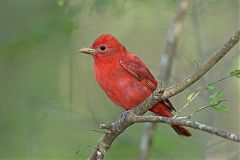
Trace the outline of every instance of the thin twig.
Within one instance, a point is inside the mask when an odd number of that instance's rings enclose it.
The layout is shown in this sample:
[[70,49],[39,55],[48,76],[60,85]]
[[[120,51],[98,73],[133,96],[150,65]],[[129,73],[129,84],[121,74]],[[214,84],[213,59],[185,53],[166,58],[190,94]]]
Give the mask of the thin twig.
[[[178,115],[184,111],[195,98],[203,91],[209,87],[207,86],[203,88],[200,86],[194,91],[200,90],[185,104],[182,108],[180,108],[179,112],[178,110],[174,116],[174,118],[178,117]],[[222,78],[208,84],[215,84],[222,81],[227,79],[233,76],[234,75],[229,75],[227,76]],[[202,107],[205,108],[205,107],[208,108],[207,106]]]
[[[201,107],[200,107],[190,114],[188,116],[184,117],[178,117],[177,118],[186,119],[190,119],[197,113],[207,108],[216,108],[216,106],[225,101],[227,100],[220,100],[215,103]],[[175,117],[173,117],[175,118],[177,117]]]
[[213,82],[210,84],[215,84],[219,82],[227,79],[233,76],[234,75],[229,75],[225,77],[224,77]]
[[92,131],[100,133],[110,133],[110,131],[106,130],[108,131],[104,130],[92,129]]
[[159,116],[133,116],[129,118],[129,122],[130,121],[133,123],[152,122],[150,123],[164,123],[172,125],[176,125],[189,127],[203,131],[207,132],[214,135],[227,139],[232,141],[240,143],[240,135],[221,130],[218,129],[201,123],[187,120],[176,118],[170,118]]
[[174,118],[175,118],[186,109],[189,105],[201,92],[201,90],[197,92],[185,105],[177,112],[176,113],[174,116]]

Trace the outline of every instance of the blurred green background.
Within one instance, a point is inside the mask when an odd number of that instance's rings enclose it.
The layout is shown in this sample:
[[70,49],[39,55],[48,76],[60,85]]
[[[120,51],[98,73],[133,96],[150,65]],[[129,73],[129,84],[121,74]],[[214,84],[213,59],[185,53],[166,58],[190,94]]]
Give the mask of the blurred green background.
[[[0,159],[86,159],[96,144],[101,134],[91,130],[98,129],[99,124],[114,121],[123,110],[115,105],[108,99],[95,82],[93,71],[93,61],[91,57],[77,53],[79,48],[90,46],[96,37],[103,33],[109,33],[115,35],[131,52],[135,53],[146,62],[154,76],[159,75],[159,67],[160,57],[166,45],[166,35],[175,15],[177,2],[173,0],[136,0],[132,1],[122,0],[23,0],[1,1],[0,10]],[[220,47],[235,30],[239,29],[239,0],[193,0],[190,4],[181,34],[170,82],[170,85],[181,80],[198,68],[193,61],[198,60],[199,66]],[[239,159],[240,148],[238,144],[198,131],[190,129],[193,135],[191,138],[183,138],[176,135],[171,128],[165,125],[159,124],[155,133],[150,159]],[[195,116],[194,119],[226,130],[239,133],[239,82],[234,77],[218,84],[219,88],[223,86],[227,87],[227,91],[224,96],[228,100],[227,104],[231,113],[222,114],[210,109],[202,112]],[[105,159],[137,159],[139,152],[139,146],[144,124],[138,124],[131,127],[114,142]],[[228,75],[230,71],[239,68],[239,45],[194,86],[170,99],[178,111],[186,102],[186,94],[199,85],[205,85],[222,77]],[[189,112],[195,108],[207,104],[209,93],[205,92],[193,103]]]

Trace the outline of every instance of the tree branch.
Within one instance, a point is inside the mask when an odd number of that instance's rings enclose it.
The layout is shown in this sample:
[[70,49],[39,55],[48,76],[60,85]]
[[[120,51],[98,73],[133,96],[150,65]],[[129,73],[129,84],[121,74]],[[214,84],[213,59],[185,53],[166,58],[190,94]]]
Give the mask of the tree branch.
[[240,143],[240,135],[224,131],[198,122],[194,122],[189,120],[186,120],[178,118],[168,118],[160,116],[133,116],[127,119],[133,123],[149,122],[154,123],[164,123],[172,125],[177,125],[184,126],[200,130],[217,136],[222,137],[226,139]]
[[[166,48],[165,49],[161,56],[160,63],[160,70],[161,80],[165,82],[165,84],[167,84],[169,80],[172,70],[173,63],[174,57],[176,53],[176,50],[180,34],[182,27],[183,21],[184,21],[188,6],[189,2],[189,0],[179,0],[178,3],[175,17],[171,26],[168,31]],[[144,127],[144,132],[142,136],[140,147],[139,160],[147,160],[149,155],[153,135],[155,126],[155,124],[149,123]]]
[[140,147],[139,160],[147,160],[149,156],[150,151],[153,137],[153,133],[156,126],[155,124],[151,123],[147,123],[144,128],[144,131],[142,136],[141,139]]
[[160,66],[161,72],[160,70],[161,80],[165,81],[169,81],[168,80],[171,74],[172,67],[174,56],[175,55],[178,42],[180,34],[182,27],[183,21],[184,21],[188,6],[189,2],[189,0],[179,0],[177,8],[176,15],[172,24],[168,31],[167,40],[167,44],[165,49],[161,56]]
[[[130,110],[123,116],[119,120],[114,123],[114,125],[118,125],[119,130],[112,128],[110,133],[105,133],[100,139],[96,147],[91,154],[90,157],[91,160],[100,159],[98,160],[103,159],[106,152],[111,146],[112,142],[127,128],[131,125],[133,124],[133,122],[128,120],[133,116],[137,116],[142,115],[145,113],[154,106],[161,101],[173,96],[186,89],[187,88],[199,79],[208,71],[225,55],[230,51],[235,44],[239,42],[240,36],[240,32],[239,30],[233,34],[231,37],[207,62],[194,73],[192,75],[181,82],[175,85],[168,88],[162,93],[162,89],[158,86],[156,90],[143,102],[138,106],[133,108]],[[203,130],[206,131],[208,130]]]

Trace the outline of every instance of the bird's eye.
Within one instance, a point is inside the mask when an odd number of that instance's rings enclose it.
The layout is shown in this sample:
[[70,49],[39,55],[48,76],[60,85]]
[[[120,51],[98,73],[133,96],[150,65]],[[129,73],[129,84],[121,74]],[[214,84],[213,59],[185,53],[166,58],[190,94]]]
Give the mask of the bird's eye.
[[102,45],[101,47],[100,45],[100,50],[104,51],[106,48],[106,46]]

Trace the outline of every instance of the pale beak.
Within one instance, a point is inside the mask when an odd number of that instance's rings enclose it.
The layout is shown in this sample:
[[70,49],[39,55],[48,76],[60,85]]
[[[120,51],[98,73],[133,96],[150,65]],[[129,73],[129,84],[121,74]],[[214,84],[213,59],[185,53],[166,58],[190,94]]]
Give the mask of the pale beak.
[[89,48],[83,48],[79,50],[80,52],[81,53],[93,55],[95,53],[95,49]]

